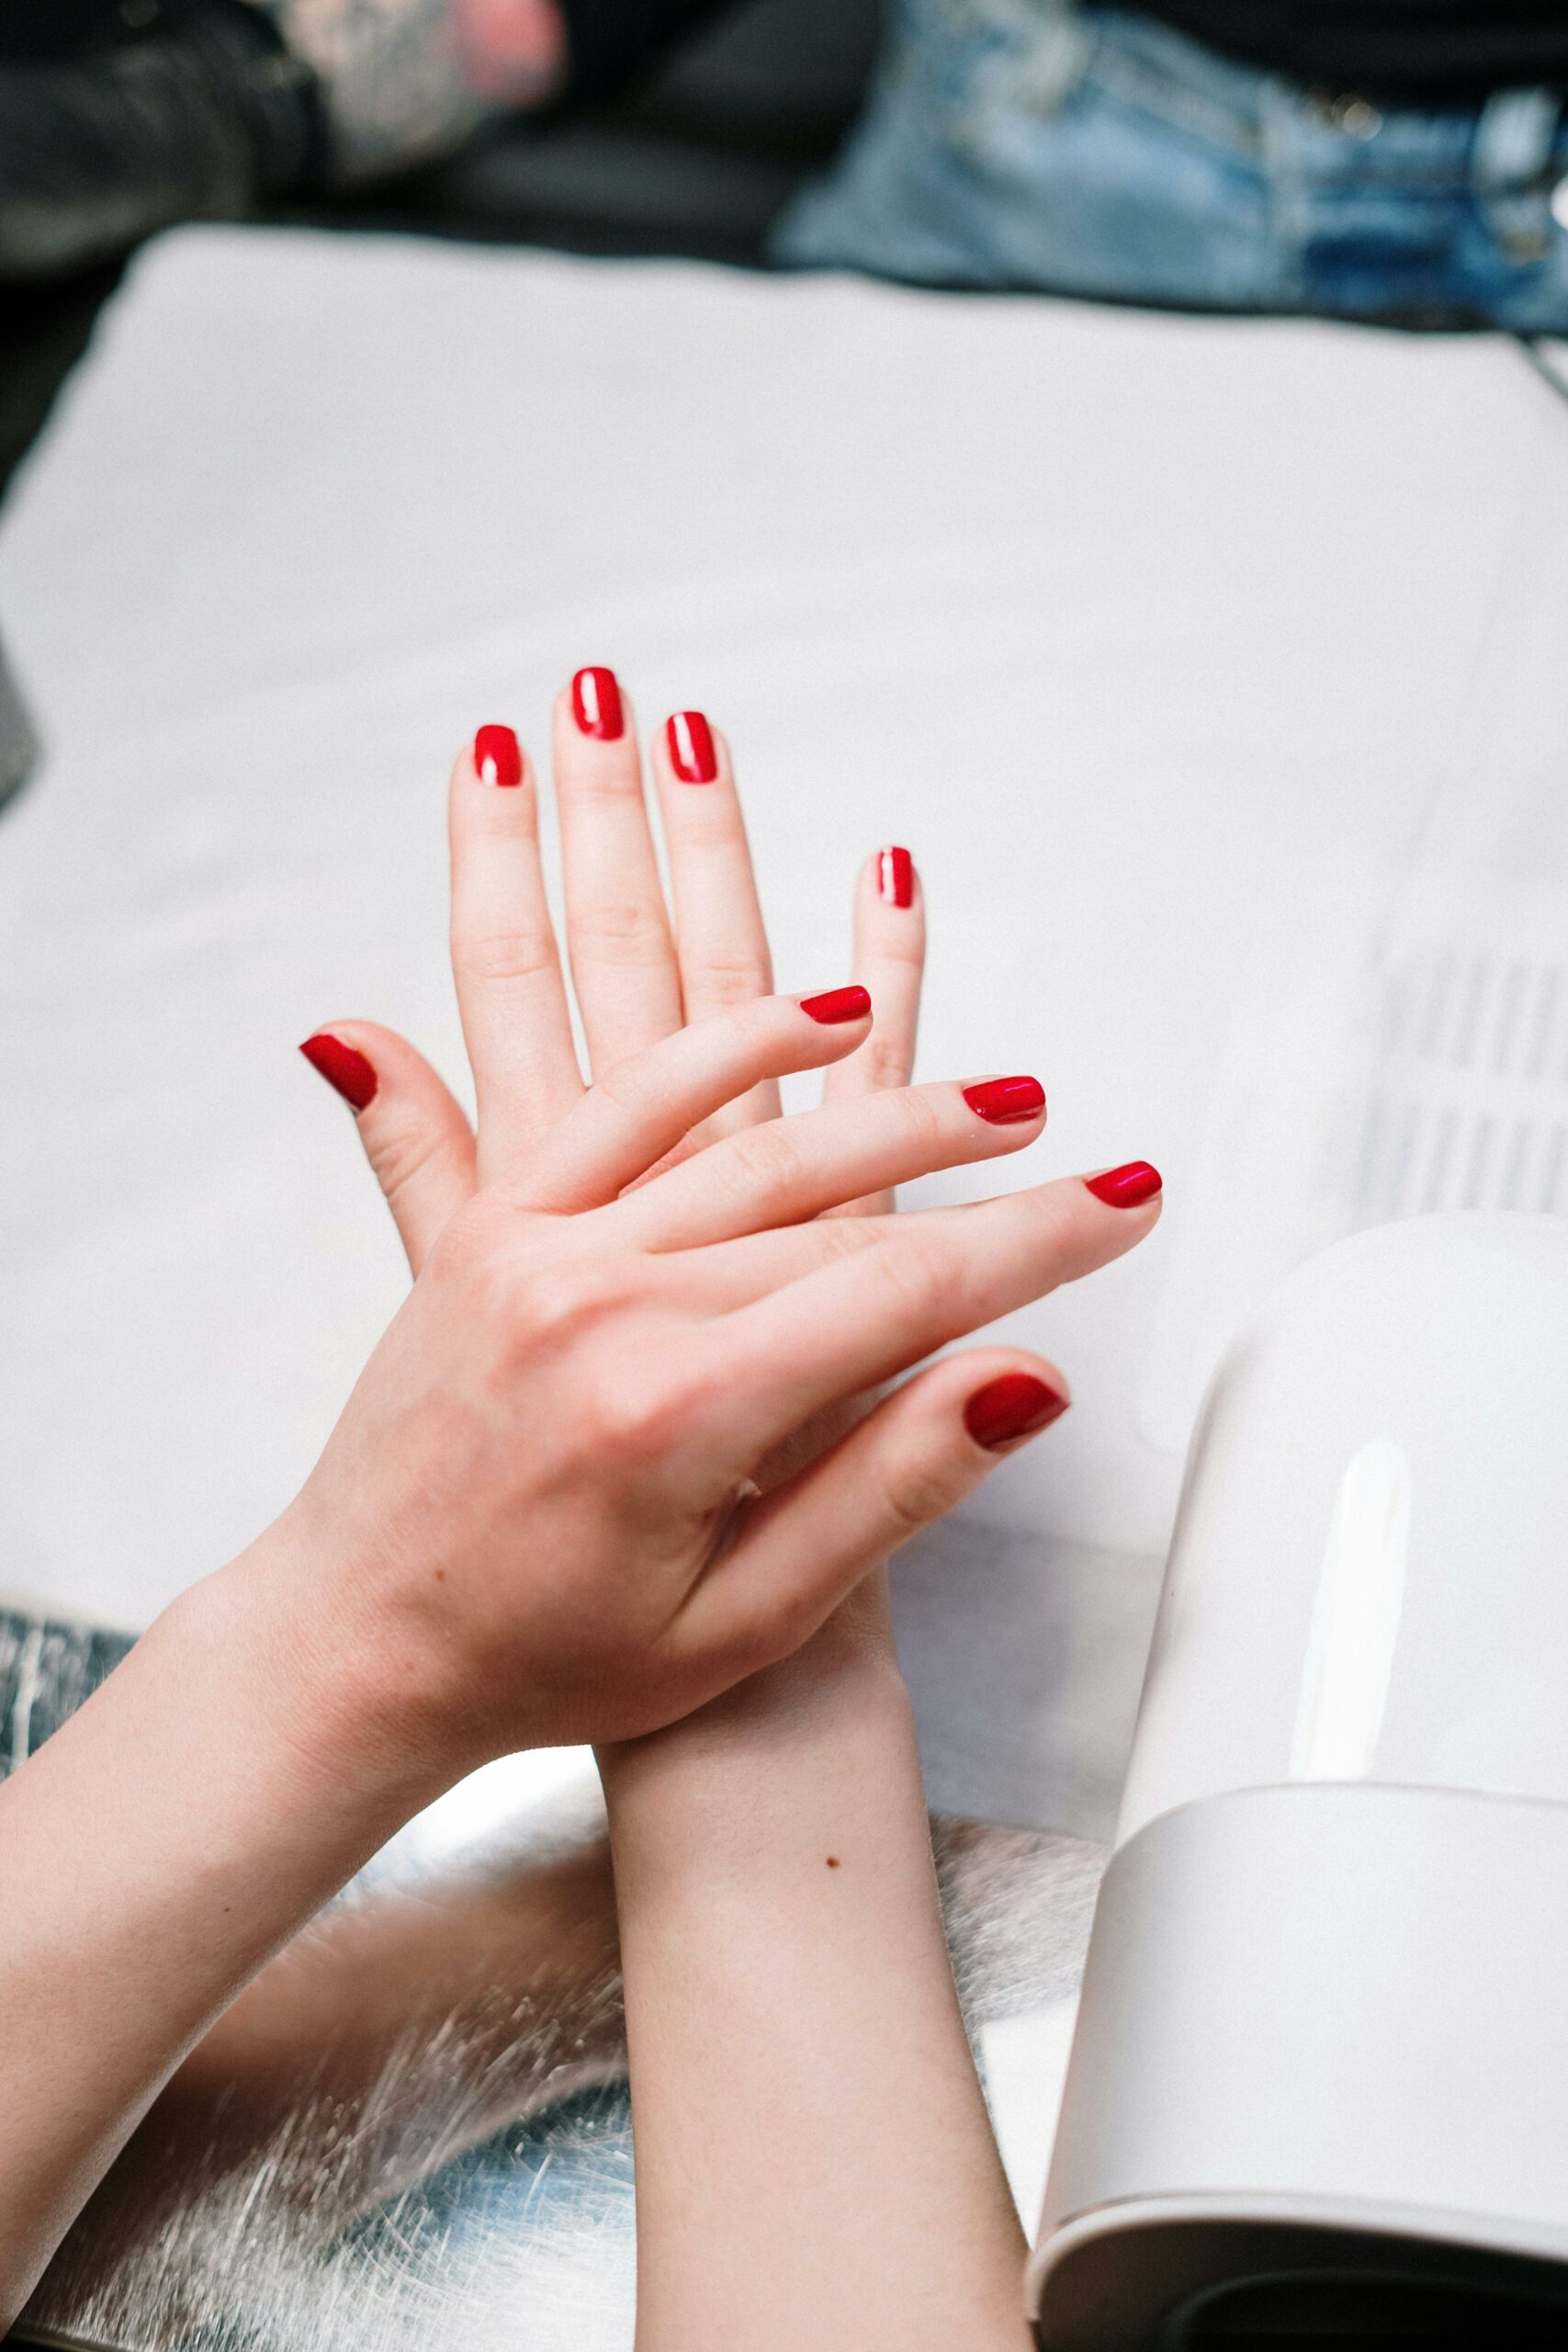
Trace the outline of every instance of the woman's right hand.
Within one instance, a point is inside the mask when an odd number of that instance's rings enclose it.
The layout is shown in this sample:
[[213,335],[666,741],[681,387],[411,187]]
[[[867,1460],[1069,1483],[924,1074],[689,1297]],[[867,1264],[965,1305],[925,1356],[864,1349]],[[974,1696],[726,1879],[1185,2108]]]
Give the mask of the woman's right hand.
[[456,765],[452,791],[454,962],[480,1112],[477,1138],[439,1081],[401,1041],[366,1024],[334,1024],[330,1037],[369,1078],[393,1072],[372,1151],[382,1162],[418,1277],[287,1522],[305,1562],[325,1564],[333,1637],[371,1661],[386,1733],[444,1778],[523,1745],[620,1740],[669,1723],[802,1644],[871,1567],[980,1482],[1007,1440],[1007,1402],[1060,1385],[1050,1367],[1010,1347],[950,1356],[918,1374],[764,1498],[740,1499],[800,1428],[976,1328],[1123,1252],[1151,1227],[1158,1198],[1119,1206],[1074,1178],[962,1209],[842,1219],[828,1213],[920,1174],[1021,1148],[1041,1132],[1044,1097],[1032,1080],[982,1080],[842,1096],[788,1120],[742,1124],[779,1076],[844,1060],[869,1034],[864,990],[757,1000],[696,1020],[616,1060],[595,1049],[598,1082],[583,1090],[538,867],[536,799],[525,761],[496,758],[489,730]]

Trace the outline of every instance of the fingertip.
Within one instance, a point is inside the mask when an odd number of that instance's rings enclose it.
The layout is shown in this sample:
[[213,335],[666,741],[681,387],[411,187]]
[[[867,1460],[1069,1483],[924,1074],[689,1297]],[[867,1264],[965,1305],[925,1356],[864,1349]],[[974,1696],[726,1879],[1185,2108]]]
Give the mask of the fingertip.
[[488,722],[478,729],[454,759],[449,778],[448,808],[450,825],[471,832],[476,823],[491,814],[506,831],[520,816],[525,823],[529,822],[534,782],[528,752],[513,729]]
[[798,1010],[819,1025],[829,1026],[863,1023],[871,1020],[873,1010],[869,990],[858,982],[796,999]]
[[626,731],[626,702],[615,672],[606,665],[595,664],[578,669],[558,703],[558,709],[564,704],[575,732],[581,738],[605,743],[621,741]]
[[1048,1112],[1044,1088],[1034,1076],[1021,1074],[991,1078],[964,1085],[961,1090],[964,1102],[976,1116],[996,1126],[1023,1126],[1043,1122]]
[[518,736],[511,727],[501,723],[485,723],[477,729],[468,754],[471,772],[479,783],[500,789],[516,789],[523,782],[525,761]]
[[926,913],[923,887],[908,852],[891,845],[872,852],[862,863],[857,874],[853,899],[855,935],[861,951],[882,960],[921,967],[925,954]]
[[1039,1371],[1019,1367],[994,1375],[972,1389],[962,1409],[964,1427],[971,1439],[987,1453],[999,1453],[1024,1442],[1060,1419],[1071,1406],[1066,1385],[1053,1370],[1049,1379]]
[[898,911],[913,911],[919,888],[919,878],[910,852],[900,844],[888,844],[874,853],[868,865],[875,895],[883,905]]
[[333,1030],[316,1031],[299,1045],[299,1052],[358,1115],[375,1100],[379,1085],[378,1073],[368,1057]]
[[1107,1169],[1082,1180],[1088,1191],[1107,1206],[1121,1210],[1139,1208],[1162,1200],[1163,1180],[1158,1170],[1149,1161],[1138,1159]]
[[687,708],[670,715],[660,731],[660,747],[673,776],[682,784],[701,786],[717,782],[721,775],[723,741],[703,711]]

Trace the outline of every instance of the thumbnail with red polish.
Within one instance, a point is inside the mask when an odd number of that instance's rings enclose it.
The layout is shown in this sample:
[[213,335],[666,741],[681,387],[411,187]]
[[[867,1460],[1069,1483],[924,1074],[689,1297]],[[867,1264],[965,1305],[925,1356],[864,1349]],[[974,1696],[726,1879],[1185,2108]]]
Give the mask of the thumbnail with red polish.
[[1143,1204],[1162,1191],[1162,1181],[1159,1171],[1149,1162],[1136,1159],[1085,1180],[1088,1189],[1103,1203],[1113,1207],[1129,1208]]
[[1038,1431],[1055,1420],[1068,1408],[1068,1400],[1033,1374],[1013,1372],[998,1377],[974,1393],[964,1408],[964,1422],[970,1435],[984,1448],[996,1449]]
[[717,761],[712,732],[705,716],[697,710],[674,713],[667,722],[666,734],[671,763],[679,778],[690,784],[704,784],[716,779]]
[[867,989],[859,985],[851,985],[800,999],[799,1009],[816,1022],[828,1025],[863,1019],[871,1012],[871,1001]]
[[1019,1075],[995,1079],[966,1087],[962,1091],[966,1103],[980,1117],[993,1124],[1010,1124],[1034,1120],[1044,1111],[1046,1099],[1043,1089],[1034,1077]]
[[479,728],[474,739],[473,762],[476,773],[481,781],[491,786],[507,788],[517,787],[522,781],[523,764],[520,745],[513,730],[509,727],[492,724]]
[[605,741],[619,740],[624,733],[624,713],[618,684],[615,673],[607,667],[592,666],[580,670],[571,680],[571,698],[575,722],[581,734]]
[[878,853],[877,879],[879,895],[885,902],[899,909],[908,909],[912,905],[914,889],[914,870],[910,853],[903,847],[890,846]]
[[311,1065],[358,1113],[367,1106],[378,1092],[378,1080],[374,1067],[364,1054],[329,1033],[317,1033],[301,1044],[299,1050]]

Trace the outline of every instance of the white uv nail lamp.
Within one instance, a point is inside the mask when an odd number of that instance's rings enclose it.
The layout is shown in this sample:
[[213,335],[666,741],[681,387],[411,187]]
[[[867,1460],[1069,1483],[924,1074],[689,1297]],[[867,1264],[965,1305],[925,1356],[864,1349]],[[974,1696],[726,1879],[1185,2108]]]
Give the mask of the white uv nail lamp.
[[1359,1234],[1303,1267],[1220,1369],[1199,1424],[1163,1592],[1118,1832],[1097,1916],[1029,2293],[1041,2343],[1055,2352],[1138,2352],[1360,2330],[1362,2339],[1568,2343],[1568,1222],[1542,1216],[1428,1217]]

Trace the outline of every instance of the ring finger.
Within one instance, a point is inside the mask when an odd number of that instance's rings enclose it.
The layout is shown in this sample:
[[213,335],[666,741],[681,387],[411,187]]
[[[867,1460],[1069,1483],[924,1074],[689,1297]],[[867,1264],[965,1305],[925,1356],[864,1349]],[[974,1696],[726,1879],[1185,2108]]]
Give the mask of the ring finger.
[[942,1169],[968,1164],[1025,1147],[1038,1136],[1045,1118],[1044,1091],[1032,1077],[1020,1076],[908,1089],[832,1104],[722,1139],[626,1196],[616,1212],[630,1226],[637,1247],[654,1250],[683,1250],[819,1216],[843,1202]]
[[[682,995],[688,1022],[773,991],[772,963],[746,831],[727,743],[699,710],[675,713],[658,734],[650,755],[668,847]],[[721,1134],[780,1115],[779,1090],[771,1080],[716,1115],[705,1133]]]

